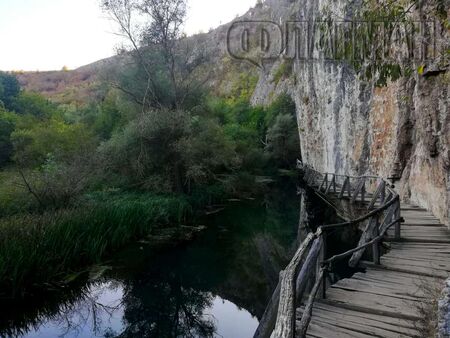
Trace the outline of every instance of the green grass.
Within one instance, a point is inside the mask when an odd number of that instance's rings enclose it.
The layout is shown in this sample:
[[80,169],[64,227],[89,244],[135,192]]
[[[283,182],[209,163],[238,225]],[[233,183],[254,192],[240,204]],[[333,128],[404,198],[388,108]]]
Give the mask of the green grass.
[[145,237],[156,227],[174,223],[180,224],[186,215],[191,212],[189,203],[183,197],[164,197],[147,194],[139,194],[113,195],[97,194],[88,196],[87,200],[76,208],[39,215],[24,215],[5,218],[0,221],[0,297],[16,297],[21,296],[37,287],[60,285],[70,281],[80,269],[99,262],[103,258],[133,241]]

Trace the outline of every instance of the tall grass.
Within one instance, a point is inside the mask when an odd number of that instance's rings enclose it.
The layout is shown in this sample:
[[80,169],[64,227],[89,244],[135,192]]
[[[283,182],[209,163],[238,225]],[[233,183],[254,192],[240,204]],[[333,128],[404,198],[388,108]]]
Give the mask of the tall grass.
[[45,285],[61,284],[70,279],[70,273],[90,264],[97,263],[108,254],[135,240],[147,236],[155,227],[175,223],[179,224],[191,210],[188,202],[183,197],[164,197],[146,194],[108,195],[90,195],[86,201],[73,209],[46,213],[41,215],[25,215],[6,218],[0,221],[0,297],[15,297],[23,295],[24,291]]

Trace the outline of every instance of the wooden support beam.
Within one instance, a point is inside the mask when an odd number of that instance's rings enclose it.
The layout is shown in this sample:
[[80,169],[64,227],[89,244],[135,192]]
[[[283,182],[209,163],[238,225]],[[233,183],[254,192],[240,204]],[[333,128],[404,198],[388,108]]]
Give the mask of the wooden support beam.
[[339,197],[341,200],[344,196],[346,189],[348,189],[348,193],[349,197],[351,197],[351,193],[350,180],[348,176],[345,179],[341,189],[341,191],[339,195]]
[[276,321],[279,302],[282,277],[281,273],[278,284],[271,298],[259,323],[259,325],[253,337],[256,338],[270,338],[271,334],[274,329]]
[[273,338],[294,338],[295,330],[295,308],[296,276],[300,262],[301,262],[307,250],[315,237],[314,233],[310,233],[302,243],[291,261],[284,271],[282,278],[280,293],[280,298],[275,328],[271,336]]
[[322,189],[325,185],[325,189],[327,189],[328,183],[328,174],[326,174],[325,173],[324,178],[318,190],[320,191],[318,192],[322,191]]
[[[316,282],[311,292],[304,310],[302,316],[301,320],[298,326],[298,337],[302,338],[306,337],[306,333],[311,319],[314,302],[322,281],[325,272],[325,268],[322,268],[319,274],[316,279]],[[282,338],[277,336],[276,336],[278,338]]]
[[[374,228],[378,226],[378,223],[377,216],[372,216],[374,217],[370,218],[362,235],[360,239],[357,247],[361,247],[367,243],[372,239]],[[365,249],[362,249],[354,253],[349,261],[348,265],[353,268],[357,266],[360,260],[364,253]]]
[[[380,244],[379,242],[375,242],[372,246],[372,250],[373,262],[375,265],[380,265]],[[373,228],[372,240],[373,238],[377,238],[380,234],[379,221],[377,216],[375,222],[376,222]]]
[[332,178],[326,188],[325,194],[328,194],[330,191],[332,186],[334,185],[334,192],[336,192],[336,187],[335,176],[336,175],[332,174]]
[[380,204],[383,204],[385,196],[385,186],[386,184],[384,180],[381,180],[376,190],[368,207],[369,210],[373,208],[375,206],[376,202],[378,200],[379,196],[382,200]]
[[[401,217],[401,210],[400,201],[397,201],[396,205],[395,203],[395,207],[394,218],[396,219],[400,219]],[[395,226],[395,239],[399,240],[401,237],[401,222],[397,222]]]
[[365,178],[360,178],[353,194],[352,199],[351,197],[351,202],[352,204],[355,203],[357,198],[360,193],[362,193],[363,188],[365,184]]
[[308,255],[304,262],[297,278],[296,285],[296,297],[297,301],[301,301],[302,298],[306,290],[310,277],[313,273],[317,263],[319,259],[319,255],[324,242],[322,236],[318,237],[312,245]]

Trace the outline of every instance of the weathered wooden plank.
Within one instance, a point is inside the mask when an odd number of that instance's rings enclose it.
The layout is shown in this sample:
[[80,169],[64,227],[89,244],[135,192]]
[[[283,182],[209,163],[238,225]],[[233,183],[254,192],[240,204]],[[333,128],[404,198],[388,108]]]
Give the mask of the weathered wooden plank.
[[[343,329],[339,329],[333,326],[322,323],[313,321],[310,325],[309,332],[308,330],[308,335],[311,335],[313,337],[328,338],[332,337],[333,338],[373,338],[373,336],[357,334],[349,330]],[[301,336],[297,334],[298,337],[302,337]]]
[[333,292],[328,292],[325,302],[334,303],[334,304],[339,303],[339,306],[349,309],[363,312],[377,314],[385,316],[390,316],[402,319],[413,320],[417,320],[421,317],[418,311],[418,301],[407,301],[386,296],[374,295],[365,292],[341,290],[339,289],[334,289]]
[[280,278],[276,288],[272,295],[272,296],[260,321],[257,329],[254,334],[253,338],[269,338],[274,329],[276,321],[277,314],[280,296],[281,283],[282,279],[282,275],[280,273]]
[[378,323],[401,327],[407,329],[414,329],[417,327],[413,321],[396,318],[388,316],[384,316],[371,313],[360,312],[347,309],[340,307],[339,304],[333,304],[325,303],[320,299],[315,305],[315,309],[323,310],[336,313],[355,318],[359,321],[372,321]]
[[323,278],[325,272],[325,268],[322,268],[316,279],[316,282],[310,294],[304,310],[303,314],[299,323],[297,326],[297,335],[301,338],[305,337],[310,323],[315,299]]
[[345,177],[347,178],[345,179],[341,190],[339,194],[339,198],[342,199],[344,196],[346,189],[348,192],[348,197],[351,198],[351,189],[349,177]]
[[378,269],[381,271],[390,270],[400,272],[415,274],[416,276],[433,277],[445,278],[448,277],[448,271],[433,269],[415,266],[409,265],[404,265],[393,262],[382,262],[382,265],[378,266],[371,263],[365,262],[361,262],[360,265],[364,267],[365,266],[369,266],[373,269]]
[[394,284],[384,283],[386,284],[377,283],[373,283],[366,281],[355,279],[349,279],[347,280],[343,280],[336,284],[332,286],[332,289],[336,288],[351,291],[355,291],[366,292],[370,294],[378,295],[387,296],[400,299],[409,300],[418,300],[418,298],[424,298],[424,295],[420,296],[418,295],[420,287],[411,287],[408,285],[403,284],[401,288]]
[[323,243],[323,237],[319,236],[312,245],[307,257],[304,262],[297,278],[296,285],[296,294],[297,300],[301,300],[308,284],[311,276],[315,270],[319,256]]
[[369,210],[373,208],[377,202],[377,201],[381,196],[381,203],[385,202],[384,201],[384,197],[385,187],[386,184],[384,180],[381,180],[381,181],[378,186],[377,189],[373,195],[372,198],[371,202],[369,204],[368,208]]
[[[378,223],[377,216],[374,216],[369,220],[357,246],[358,247],[362,246],[369,242],[371,240],[373,233],[374,227],[378,227]],[[358,263],[365,251],[365,249],[361,249],[353,254],[349,261],[349,266],[354,268],[355,267],[356,267]]]
[[364,317],[356,316],[354,312],[336,307],[331,307],[325,308],[319,305],[314,308],[314,317],[316,320],[316,316],[325,320],[329,323],[332,323],[337,326],[350,329],[354,327],[360,332],[371,334],[374,336],[385,337],[393,337],[397,338],[401,335],[414,336],[418,335],[413,322],[412,321],[398,320],[398,322],[394,324],[389,322],[389,317],[372,315]]
[[331,315],[327,312],[314,310],[314,322],[318,323],[331,325],[337,328],[349,330],[355,332],[356,336],[360,337],[360,334],[368,335],[372,337],[394,338],[398,338],[399,336],[407,334],[409,336],[417,335],[419,333],[410,329],[405,329],[397,326],[379,325],[375,324],[367,320],[363,322],[344,316]]
[[360,178],[358,182],[352,195],[351,202],[352,204],[356,202],[356,200],[360,193],[362,193],[365,182],[365,178]]
[[302,243],[291,261],[284,271],[283,273],[280,292],[280,298],[275,328],[271,336],[274,338],[293,338],[295,331],[295,304],[296,276],[298,269],[298,267],[305,253],[316,236],[311,232]]

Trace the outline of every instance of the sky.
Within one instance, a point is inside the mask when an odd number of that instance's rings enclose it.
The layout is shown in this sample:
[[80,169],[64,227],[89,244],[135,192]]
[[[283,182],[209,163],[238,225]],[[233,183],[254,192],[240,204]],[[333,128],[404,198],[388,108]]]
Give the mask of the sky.
[[[121,43],[120,38],[113,34],[117,28],[101,10],[99,6],[100,0],[0,0],[0,70],[21,70],[30,71],[59,70],[66,66],[71,70],[115,54],[115,47]],[[249,8],[255,4],[257,0],[188,0],[188,15],[185,30],[189,35],[202,31],[206,32],[210,29],[230,21],[238,15],[244,14]]]

